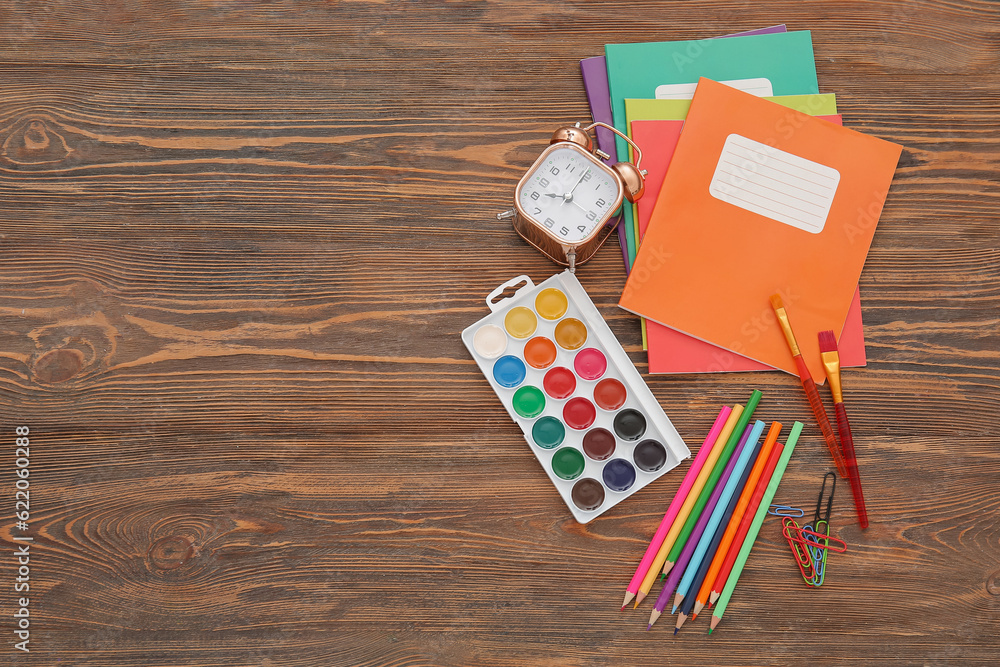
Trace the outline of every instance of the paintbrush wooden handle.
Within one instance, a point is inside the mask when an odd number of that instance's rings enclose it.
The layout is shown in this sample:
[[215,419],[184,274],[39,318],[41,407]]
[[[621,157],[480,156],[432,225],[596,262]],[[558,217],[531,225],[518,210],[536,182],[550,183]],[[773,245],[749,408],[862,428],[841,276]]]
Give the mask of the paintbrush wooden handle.
[[837,402],[834,407],[846,466],[860,526],[863,529],[868,527],[868,520],[852,435],[843,402]]

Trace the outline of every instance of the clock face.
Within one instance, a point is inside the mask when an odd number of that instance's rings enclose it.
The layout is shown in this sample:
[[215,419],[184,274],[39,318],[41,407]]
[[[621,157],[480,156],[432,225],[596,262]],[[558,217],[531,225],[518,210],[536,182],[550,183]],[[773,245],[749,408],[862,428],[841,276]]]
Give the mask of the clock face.
[[588,239],[608,218],[621,201],[620,188],[610,169],[599,163],[582,150],[572,146],[558,146],[548,151],[534,164],[532,170],[522,179],[517,201],[522,212],[562,243],[572,245]]

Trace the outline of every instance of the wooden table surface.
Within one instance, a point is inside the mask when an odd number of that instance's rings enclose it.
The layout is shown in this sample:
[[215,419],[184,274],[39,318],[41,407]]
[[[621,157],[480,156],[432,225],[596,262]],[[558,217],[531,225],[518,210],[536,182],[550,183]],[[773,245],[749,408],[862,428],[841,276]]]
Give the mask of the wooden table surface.
[[[1000,30],[996,2],[436,2],[53,1],[0,7],[0,219],[0,489],[3,543],[0,570],[0,664],[96,666],[583,665],[995,665],[1000,658],[1000,355]],[[555,126],[589,117],[578,64],[610,43],[701,38],[780,23],[812,31],[821,91],[836,93],[845,125],[905,146],[861,281],[869,366],[844,373],[872,526],[858,530],[846,483],[839,487],[832,524],[850,551],[832,559],[824,588],[805,588],[772,521],[766,524],[721,627],[711,638],[701,617],[672,637],[669,620],[646,633],[649,606],[619,611],[625,587],[688,463],[586,525],[576,524],[464,347],[458,334],[486,313],[484,296],[507,278],[526,272],[538,282],[557,270],[495,217]],[[760,418],[808,424],[778,495],[808,507],[830,462],[796,378],[782,373],[644,377],[692,450],[697,449],[720,405],[743,402],[754,387],[763,391]],[[639,370],[647,370],[637,319],[616,307],[625,278],[619,249],[609,245],[577,274]],[[30,428],[30,516],[26,532],[15,526],[16,428]],[[21,596],[30,598],[29,654],[15,647]],[[21,566],[31,593],[15,592]],[[26,543],[31,564],[15,562]]]

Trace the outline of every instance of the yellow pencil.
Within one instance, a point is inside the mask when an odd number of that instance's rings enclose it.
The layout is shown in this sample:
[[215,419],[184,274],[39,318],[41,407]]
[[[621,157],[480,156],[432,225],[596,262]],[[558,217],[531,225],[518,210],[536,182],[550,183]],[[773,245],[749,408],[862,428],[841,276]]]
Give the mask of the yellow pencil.
[[635,603],[636,607],[647,596],[660,572],[667,557],[702,490],[744,409],[743,405],[735,405],[723,428],[715,442],[709,455],[678,513],[657,554],[639,588]]

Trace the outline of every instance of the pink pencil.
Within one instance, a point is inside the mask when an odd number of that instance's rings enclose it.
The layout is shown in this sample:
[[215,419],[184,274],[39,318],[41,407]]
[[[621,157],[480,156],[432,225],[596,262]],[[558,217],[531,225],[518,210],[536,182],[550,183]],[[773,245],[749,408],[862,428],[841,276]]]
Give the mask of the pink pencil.
[[668,532],[712,448],[713,445],[733,409],[728,406],[723,406],[719,414],[692,463],[661,522],[634,575],[629,583],[622,607],[622,611],[639,591],[640,586]]

